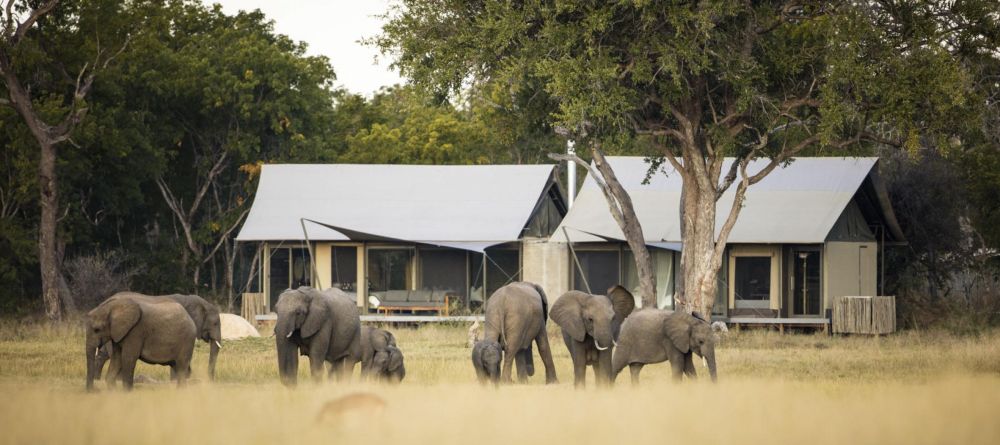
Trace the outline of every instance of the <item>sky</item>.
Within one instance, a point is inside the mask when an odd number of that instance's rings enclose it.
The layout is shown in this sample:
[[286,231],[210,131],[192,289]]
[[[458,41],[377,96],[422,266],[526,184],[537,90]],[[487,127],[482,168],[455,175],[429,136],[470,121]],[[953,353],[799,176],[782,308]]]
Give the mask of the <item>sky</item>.
[[365,46],[357,42],[362,38],[375,36],[380,32],[382,21],[373,15],[385,13],[393,1],[387,0],[203,0],[207,3],[219,3],[227,14],[234,14],[241,10],[260,9],[267,17],[275,22],[275,31],[308,44],[307,54],[327,56],[337,76],[336,85],[341,86],[352,92],[370,96],[381,87],[403,82],[398,73],[389,69],[390,59],[381,55],[376,48]]

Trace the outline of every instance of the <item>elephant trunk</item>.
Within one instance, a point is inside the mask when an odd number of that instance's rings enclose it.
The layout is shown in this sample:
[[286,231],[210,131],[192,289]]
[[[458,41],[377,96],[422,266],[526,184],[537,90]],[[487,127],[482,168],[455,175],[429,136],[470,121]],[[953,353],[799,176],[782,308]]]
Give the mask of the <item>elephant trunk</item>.
[[706,350],[703,356],[705,358],[711,379],[713,383],[717,381],[717,374],[716,359],[714,351],[714,346],[709,346]]
[[87,371],[86,374],[86,388],[89,392],[93,390],[93,384],[97,370],[97,354],[101,345],[100,344],[100,340],[97,336],[90,332],[87,333],[86,340],[86,346],[85,350]]
[[610,348],[615,344],[611,319],[606,323],[601,323],[596,325],[592,335],[595,347],[600,351],[604,351]]
[[209,379],[213,381],[215,380],[215,373],[216,363],[221,345],[221,341],[217,339],[213,339],[210,343],[210,350],[208,370],[209,375]]
[[279,372],[282,383],[288,386],[293,386],[297,383],[298,363],[298,349],[296,345],[290,341],[289,334],[293,332],[291,323],[286,322],[281,324],[280,319],[278,324],[275,328],[275,334]]

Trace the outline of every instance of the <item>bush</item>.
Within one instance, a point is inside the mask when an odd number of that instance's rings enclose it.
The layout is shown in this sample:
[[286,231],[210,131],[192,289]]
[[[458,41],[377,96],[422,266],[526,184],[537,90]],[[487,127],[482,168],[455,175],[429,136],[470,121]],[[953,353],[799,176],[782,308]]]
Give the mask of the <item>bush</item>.
[[85,311],[92,309],[114,293],[130,289],[132,280],[139,273],[141,268],[129,264],[127,256],[119,251],[110,251],[91,255],[78,256],[66,262],[64,268],[68,289],[78,310]]

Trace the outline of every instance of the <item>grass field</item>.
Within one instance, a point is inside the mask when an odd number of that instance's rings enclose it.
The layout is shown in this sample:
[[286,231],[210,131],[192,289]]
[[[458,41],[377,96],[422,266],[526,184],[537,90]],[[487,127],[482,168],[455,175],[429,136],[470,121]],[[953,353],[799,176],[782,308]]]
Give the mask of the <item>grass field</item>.
[[[406,356],[407,376],[402,385],[392,386],[352,382],[311,384],[304,371],[297,389],[280,387],[272,337],[227,342],[220,356],[217,382],[206,382],[207,347],[199,342],[194,365],[196,382],[180,390],[171,384],[139,384],[133,393],[103,390],[96,394],[84,393],[83,329],[72,326],[53,327],[7,322],[0,324],[0,443],[73,443],[118,444],[195,443],[310,443],[316,441],[344,443],[512,443],[599,443],[815,443],[1000,444],[1000,330],[975,337],[955,337],[940,333],[910,332],[882,338],[781,335],[760,331],[729,334],[718,347],[719,381],[670,382],[668,364],[646,366],[641,386],[632,387],[625,372],[614,389],[573,390],[569,355],[555,331],[551,333],[560,385],[543,386],[542,366],[530,384],[493,389],[477,386],[469,361],[465,327],[392,328]],[[336,423],[315,420],[326,402],[357,391],[376,394],[387,402],[383,412],[358,410]],[[136,373],[166,381],[166,368],[140,364]]]

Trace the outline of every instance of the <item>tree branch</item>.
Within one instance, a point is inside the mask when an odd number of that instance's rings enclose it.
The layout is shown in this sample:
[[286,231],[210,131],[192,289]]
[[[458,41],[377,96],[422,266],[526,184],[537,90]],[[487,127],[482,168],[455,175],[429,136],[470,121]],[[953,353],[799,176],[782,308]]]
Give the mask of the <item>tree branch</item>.
[[[32,11],[27,19],[18,25],[13,35],[9,37],[11,46],[16,46],[31,27],[36,23],[39,18],[48,13],[56,7],[59,0],[50,0]],[[11,2],[9,2],[7,9],[10,15]]]

